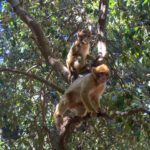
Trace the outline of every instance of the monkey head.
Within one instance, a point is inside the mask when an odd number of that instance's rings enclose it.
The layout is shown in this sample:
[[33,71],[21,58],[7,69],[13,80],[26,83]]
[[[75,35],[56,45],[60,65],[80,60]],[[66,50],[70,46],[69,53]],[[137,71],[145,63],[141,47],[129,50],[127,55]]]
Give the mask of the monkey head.
[[90,42],[91,40],[92,35],[90,31],[88,30],[81,30],[80,32],[79,30],[77,37],[78,35],[78,40],[82,42],[84,44],[86,44]]
[[94,77],[94,78],[97,82],[97,83],[101,84],[99,83],[105,83],[109,78],[109,73],[110,71],[107,65],[103,64],[101,65],[100,65],[96,67],[92,68],[92,73]]

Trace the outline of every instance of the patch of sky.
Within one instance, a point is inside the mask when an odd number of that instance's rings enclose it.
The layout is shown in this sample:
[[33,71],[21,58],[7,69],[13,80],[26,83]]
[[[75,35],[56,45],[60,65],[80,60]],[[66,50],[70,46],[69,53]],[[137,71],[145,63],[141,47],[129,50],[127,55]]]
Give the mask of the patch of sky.
[[2,28],[2,24],[0,22],[0,32],[3,32],[5,30]]
[[4,7],[3,9],[4,4],[8,1],[4,0],[0,0],[0,14],[3,10],[4,12]]
[[0,64],[2,64],[4,60],[4,59],[1,55],[0,57]]
[[0,2],[0,13],[2,9],[2,2]]

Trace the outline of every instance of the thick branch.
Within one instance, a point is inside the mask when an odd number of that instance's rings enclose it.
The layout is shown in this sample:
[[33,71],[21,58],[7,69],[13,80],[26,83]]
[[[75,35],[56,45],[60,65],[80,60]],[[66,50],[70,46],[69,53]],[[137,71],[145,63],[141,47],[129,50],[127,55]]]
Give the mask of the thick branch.
[[[63,129],[63,130],[60,131],[60,141],[59,143],[63,146],[63,150],[67,149],[66,148],[65,146],[67,142],[66,142],[69,137],[72,132],[73,134],[73,131],[77,124],[84,120],[84,121],[89,119],[91,118],[90,114],[87,114],[86,116],[82,118],[80,117],[75,117],[71,119],[69,119],[69,120]],[[143,108],[136,108],[138,109],[129,110],[131,111],[123,112],[117,111],[110,115],[106,112],[107,111],[97,113],[97,117],[102,117],[108,119],[115,119],[121,117],[125,117],[138,114],[139,113],[147,113],[145,114],[150,115],[150,111],[147,110]]]
[[97,26],[98,34],[98,45],[97,43],[98,49],[99,58],[98,60],[99,62],[103,61],[103,59],[106,55],[107,54],[106,43],[106,30],[105,32],[106,28],[105,30],[106,26],[106,22],[108,9],[109,0],[100,0],[99,5],[99,12],[98,27]]
[[57,73],[62,75],[63,76],[65,80],[67,80],[68,72],[67,68],[58,60],[54,58],[53,57],[52,53],[51,53],[49,48],[50,48],[49,42],[42,29],[41,25],[32,17],[21,7],[19,5],[19,0],[8,0],[8,1],[11,5],[13,8],[15,12],[20,18],[24,23],[26,23],[31,30],[34,36],[34,39],[42,54],[46,61],[47,62],[54,67],[54,68],[57,72]]
[[0,72],[13,72],[11,73],[21,74],[33,79],[35,79],[51,87],[55,89],[61,93],[64,93],[64,90],[57,86],[55,83],[49,82],[46,80],[33,74],[21,71],[11,69],[7,68],[0,68]]

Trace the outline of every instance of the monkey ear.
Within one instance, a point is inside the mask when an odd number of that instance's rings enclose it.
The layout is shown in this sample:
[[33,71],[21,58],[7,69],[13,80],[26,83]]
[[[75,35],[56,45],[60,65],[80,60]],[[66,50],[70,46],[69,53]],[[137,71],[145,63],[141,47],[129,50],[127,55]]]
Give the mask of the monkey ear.
[[94,67],[92,67],[91,71],[92,75],[94,78],[95,80],[96,78],[96,68]]
[[79,30],[77,34],[77,36],[80,36],[82,32],[82,30]]
[[96,68],[94,67],[92,67],[91,71],[94,76],[96,72]]
[[95,73],[95,67],[92,67],[92,68],[91,72],[94,73]]
[[78,30],[78,31],[77,35],[80,36],[85,32],[85,29],[82,29]]

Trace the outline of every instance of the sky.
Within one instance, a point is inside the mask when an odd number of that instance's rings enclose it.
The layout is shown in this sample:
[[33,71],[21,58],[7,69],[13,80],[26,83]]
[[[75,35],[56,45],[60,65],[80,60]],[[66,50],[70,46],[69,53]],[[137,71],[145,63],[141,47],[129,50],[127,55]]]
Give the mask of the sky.
[[[0,0],[0,12],[1,14],[2,6],[2,0]],[[3,57],[0,56],[0,65],[3,61]],[[0,32],[2,32],[3,28],[2,30],[1,24],[0,22]],[[1,19],[0,21],[1,23]],[[1,35],[1,34],[0,33],[0,35]]]
[[1,13],[2,6],[2,2],[0,0],[0,11]]
[[4,0],[0,0],[0,12],[1,14],[2,6],[2,1]]

